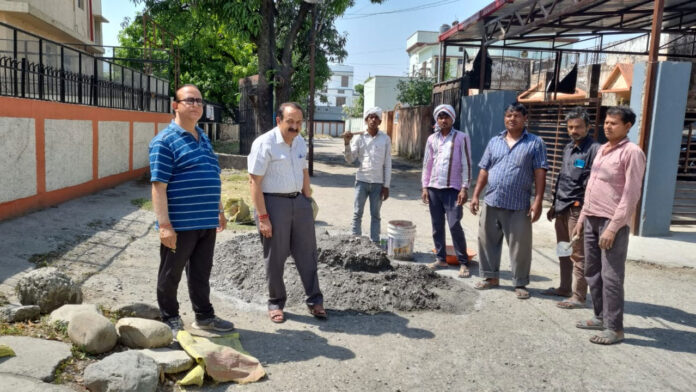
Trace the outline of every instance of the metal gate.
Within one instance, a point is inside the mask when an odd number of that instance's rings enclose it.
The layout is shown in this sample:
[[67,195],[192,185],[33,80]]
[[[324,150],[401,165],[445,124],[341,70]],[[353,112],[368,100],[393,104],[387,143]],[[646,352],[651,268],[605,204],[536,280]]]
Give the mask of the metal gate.
[[547,150],[547,157],[549,168],[547,175],[547,184],[545,198],[550,200],[553,187],[562,163],[564,146],[571,140],[567,133],[565,118],[566,114],[575,107],[583,107],[590,116],[590,133],[596,141],[604,142],[604,135],[600,128],[604,115],[604,110],[602,110],[600,97],[581,100],[571,101],[537,102],[527,103],[528,115],[528,131],[539,136],[544,140]]
[[677,178],[671,222],[673,224],[696,224],[696,109],[691,109],[691,111],[687,111],[685,115],[684,126],[678,166]]

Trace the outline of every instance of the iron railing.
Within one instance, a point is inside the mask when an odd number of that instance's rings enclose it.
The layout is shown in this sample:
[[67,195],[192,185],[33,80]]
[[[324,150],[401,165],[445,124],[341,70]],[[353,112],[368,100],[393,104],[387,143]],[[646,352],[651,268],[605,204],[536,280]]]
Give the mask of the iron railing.
[[166,113],[170,111],[169,88],[169,81],[131,69],[41,37],[0,22],[0,95],[121,109]]

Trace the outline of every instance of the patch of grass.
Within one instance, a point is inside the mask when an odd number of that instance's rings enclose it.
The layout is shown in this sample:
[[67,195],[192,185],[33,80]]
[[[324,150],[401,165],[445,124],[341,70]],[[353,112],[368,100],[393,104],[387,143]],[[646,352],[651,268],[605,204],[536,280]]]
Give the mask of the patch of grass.
[[218,141],[212,142],[213,148],[216,153],[231,154],[239,154],[239,142]]
[[152,211],[153,209],[152,202],[150,199],[142,198],[136,198],[138,199],[133,199],[129,202],[133,205],[145,210]]
[[44,253],[33,254],[29,257],[28,262],[35,264],[37,268],[42,267],[46,267],[50,265],[50,263],[59,258],[65,253],[60,250],[55,250]]
[[25,336],[43,339],[70,342],[67,332],[67,324],[58,322],[50,324],[48,315],[44,315],[38,322],[31,321],[12,323],[0,323],[0,335],[6,335]]
[[99,228],[104,225],[104,222],[102,220],[98,219],[97,220],[91,221],[87,223],[87,226],[90,228],[95,229]]

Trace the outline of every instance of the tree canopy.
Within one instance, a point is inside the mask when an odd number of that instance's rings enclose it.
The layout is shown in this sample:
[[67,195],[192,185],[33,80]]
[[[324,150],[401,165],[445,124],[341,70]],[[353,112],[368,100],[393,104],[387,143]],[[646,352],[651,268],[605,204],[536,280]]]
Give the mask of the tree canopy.
[[[138,4],[144,4],[152,19],[176,36],[181,50],[181,82],[198,84],[208,100],[216,100],[229,108],[236,107],[239,98],[238,79],[259,73],[257,98],[253,101],[261,130],[271,129],[274,91],[276,102],[295,100],[303,104],[307,103],[309,73],[309,59],[312,4],[299,0],[131,0]],[[329,62],[341,62],[346,56],[345,46],[346,36],[335,29],[335,20],[354,4],[354,0],[325,0],[317,8],[316,63],[315,86],[321,86],[330,76]],[[143,23],[137,18],[122,33],[121,45],[143,47],[142,28],[134,25]],[[381,3],[386,0],[369,0],[373,3]]]
[[397,84],[398,93],[397,100],[404,104],[412,106],[429,105],[432,100],[432,92],[434,81],[434,79],[429,77],[419,76],[420,77],[411,78],[407,80],[400,80]]

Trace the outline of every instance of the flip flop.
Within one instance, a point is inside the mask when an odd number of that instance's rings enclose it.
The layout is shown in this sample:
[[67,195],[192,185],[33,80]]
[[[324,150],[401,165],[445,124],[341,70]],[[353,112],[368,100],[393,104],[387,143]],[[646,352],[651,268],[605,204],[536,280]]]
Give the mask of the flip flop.
[[618,343],[624,340],[624,336],[623,331],[604,330],[600,333],[591,337],[589,340],[593,343],[603,345],[609,345],[613,344]]
[[321,319],[326,319],[327,317],[327,313],[322,305],[323,304],[315,304],[313,305],[308,305],[308,309],[310,314],[316,318]]
[[483,280],[478,282],[474,285],[474,288],[478,290],[485,290],[497,287],[499,286],[499,282],[497,279],[491,278],[487,278]]
[[597,318],[598,317],[594,317],[591,319],[578,321],[576,324],[576,327],[581,329],[592,330],[604,330],[603,322],[602,320]]
[[551,287],[547,289],[540,292],[543,295],[549,296],[553,296],[569,298],[572,296],[572,293],[566,293],[560,292],[557,288],[553,287]]
[[273,323],[282,323],[285,321],[284,316],[283,310],[281,309],[270,309],[272,310],[268,310],[268,313],[270,318]]
[[564,309],[580,309],[585,308],[585,304],[579,301],[573,300],[567,300],[559,302],[555,305],[559,308]]
[[530,298],[530,294],[526,287],[515,287],[514,291],[517,299],[528,299]]
[[471,274],[470,270],[466,266],[462,264],[460,267],[458,275],[459,278],[468,278],[472,275]]
[[[448,264],[445,262],[436,261],[426,265],[430,270],[435,271],[437,270],[449,268],[449,264]],[[440,264],[443,263],[445,264]]]

